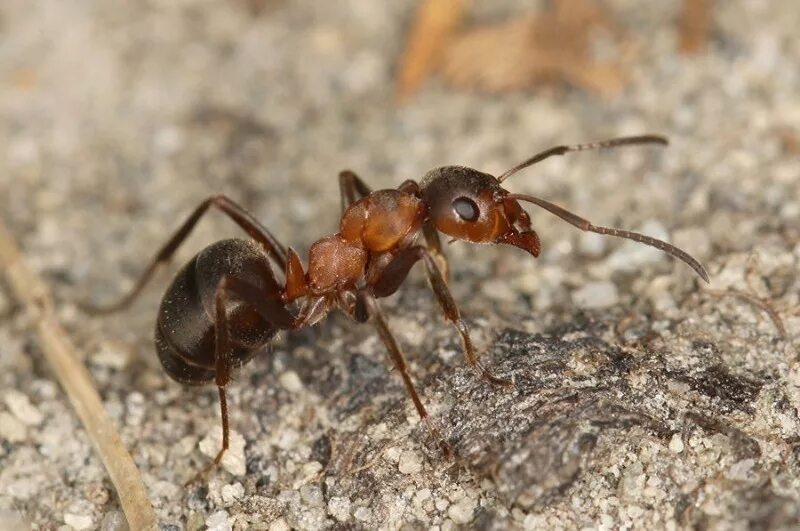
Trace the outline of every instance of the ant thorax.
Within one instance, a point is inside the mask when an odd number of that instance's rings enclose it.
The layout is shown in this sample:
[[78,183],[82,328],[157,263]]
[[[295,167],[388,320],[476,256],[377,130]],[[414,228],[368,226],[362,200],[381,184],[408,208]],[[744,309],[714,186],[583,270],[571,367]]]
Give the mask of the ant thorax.
[[380,190],[372,193],[351,205],[343,214],[338,233],[321,239],[314,243],[309,250],[308,285],[312,294],[320,295],[354,287],[359,279],[363,278],[371,255],[389,252],[396,248],[410,236],[418,231],[426,214],[426,209],[422,200],[410,194],[397,190]]

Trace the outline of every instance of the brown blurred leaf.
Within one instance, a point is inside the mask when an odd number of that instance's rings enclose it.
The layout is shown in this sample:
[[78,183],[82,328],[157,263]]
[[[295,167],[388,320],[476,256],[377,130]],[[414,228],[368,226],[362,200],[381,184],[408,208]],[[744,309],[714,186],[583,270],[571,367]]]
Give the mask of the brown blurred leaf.
[[527,88],[539,84],[565,82],[593,92],[609,95],[620,91],[623,84],[622,68],[616,63],[598,63],[592,60],[590,50],[590,38],[593,31],[599,28],[614,32],[614,26],[594,0],[555,0],[551,9],[508,22],[476,28],[455,39],[446,52],[442,66],[442,72],[446,80],[455,86],[494,92]]
[[680,52],[686,54],[695,54],[703,51],[707,42],[712,20],[711,21],[712,0],[683,0],[683,4],[679,22],[680,34]]
[[403,56],[398,73],[396,91],[398,100],[403,101],[412,95],[436,66],[454,31],[461,21],[464,13],[464,0],[424,0],[417,12]]

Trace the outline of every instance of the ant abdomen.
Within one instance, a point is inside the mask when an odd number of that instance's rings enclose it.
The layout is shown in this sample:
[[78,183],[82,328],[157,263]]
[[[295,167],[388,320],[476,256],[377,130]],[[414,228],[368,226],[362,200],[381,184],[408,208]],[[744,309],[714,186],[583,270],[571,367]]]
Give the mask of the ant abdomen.
[[[268,258],[257,243],[240,239],[227,239],[208,246],[189,261],[178,273],[162,299],[156,323],[155,340],[157,353],[166,372],[175,380],[184,384],[201,385],[214,381],[216,375],[215,364],[215,301],[217,289],[223,277],[234,275],[258,288],[264,293],[278,293],[280,289],[277,285],[264,285],[273,277]],[[235,368],[247,362],[275,336],[277,329],[261,317],[253,308],[231,297],[227,303],[231,367]]]

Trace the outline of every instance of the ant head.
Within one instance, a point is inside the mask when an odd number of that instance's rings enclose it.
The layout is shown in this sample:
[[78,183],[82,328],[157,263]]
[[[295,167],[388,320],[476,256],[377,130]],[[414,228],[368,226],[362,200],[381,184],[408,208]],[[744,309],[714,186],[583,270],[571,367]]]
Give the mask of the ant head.
[[537,257],[541,248],[539,237],[530,227],[530,218],[517,201],[523,201],[538,206],[581,230],[628,239],[654,247],[685,262],[705,281],[709,281],[708,275],[701,263],[684,251],[664,241],[642,234],[626,230],[599,226],[553,203],[531,195],[511,193],[501,187],[501,183],[510,176],[548,158],[572,152],[640,144],[668,144],[664,137],[653,135],[639,135],[583,144],[557,146],[538,153],[496,177],[466,167],[454,166],[441,167],[428,172],[422,180],[420,188],[423,198],[429,209],[429,215],[438,230],[454,238],[479,243],[506,243],[520,248]]
[[455,166],[447,166],[435,169],[427,173],[421,183],[421,193],[429,209],[429,215],[438,230],[454,238],[477,243],[504,243],[514,245],[523,249],[535,256],[540,252],[540,241],[535,232],[530,229],[530,218],[514,198],[509,197],[509,192],[500,187],[500,181],[491,175],[467,167]]

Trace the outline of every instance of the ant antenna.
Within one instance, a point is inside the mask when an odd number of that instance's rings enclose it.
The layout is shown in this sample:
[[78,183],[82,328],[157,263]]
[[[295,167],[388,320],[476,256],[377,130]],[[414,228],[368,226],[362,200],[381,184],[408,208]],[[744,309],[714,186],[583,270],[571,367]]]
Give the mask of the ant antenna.
[[706,283],[710,283],[708,274],[703,266],[695,259],[687,253],[676,247],[664,241],[635,232],[620,229],[597,226],[585,219],[559,206],[534,196],[522,194],[508,194],[508,198],[529,202],[537,205],[576,227],[584,231],[613,236],[632,240],[658,249],[682,261],[692,268]]
[[664,137],[656,135],[641,135],[639,136],[623,137],[601,141],[574,145],[562,145],[551,148],[539,153],[510,169],[497,178],[499,182],[519,171],[544,160],[552,156],[563,155],[569,152],[573,152],[589,150],[610,148],[628,145],[647,144],[653,144],[668,145],[668,140]]

